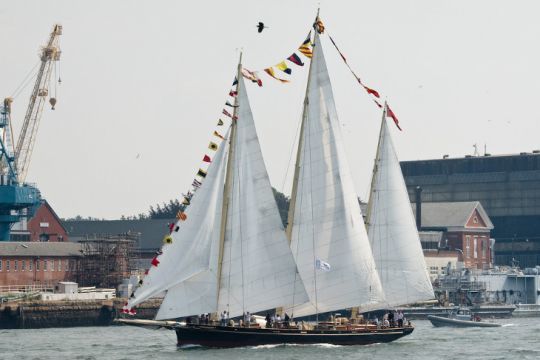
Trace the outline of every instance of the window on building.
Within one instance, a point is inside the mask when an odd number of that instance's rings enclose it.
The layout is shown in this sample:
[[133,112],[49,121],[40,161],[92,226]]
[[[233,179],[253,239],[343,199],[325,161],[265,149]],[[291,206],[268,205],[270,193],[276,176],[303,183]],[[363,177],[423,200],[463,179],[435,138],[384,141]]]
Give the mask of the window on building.
[[6,260],[6,271],[10,271],[10,260],[8,260],[10,259]]
[[18,271],[18,260],[14,260],[14,271]]
[[470,245],[471,247],[470,241],[470,237],[471,236],[467,235],[466,236],[465,256],[466,258],[470,258]]
[[51,260],[50,261],[50,271],[54,271],[55,269],[54,264],[55,266],[54,261],[54,259],[53,259]]
[[48,267],[48,262],[47,260],[43,260],[43,271],[47,271],[48,270],[47,265]]
[[48,242],[50,238],[49,234],[43,233],[39,235],[39,241],[42,242]]
[[482,238],[481,241],[481,250],[482,258],[486,258],[487,250],[487,240],[486,238]]
[[40,260],[38,260],[40,259],[36,260],[36,271],[40,271]]
[[26,260],[22,260],[21,263],[21,271],[25,271],[26,269]]
[[29,272],[30,271],[34,270],[33,269],[33,260],[29,260],[28,263]]
[[478,250],[477,252],[478,248],[477,246],[478,244],[478,237],[476,236],[474,236],[473,243],[473,254],[475,259],[478,258]]
[[65,266],[65,271],[68,272],[69,270],[69,261],[67,258],[64,262]]
[[3,263],[1,258],[0,261],[0,271],[3,271]]
[[60,271],[62,271],[62,261],[63,260],[59,259],[58,262],[57,270]]
[[476,224],[478,223],[478,219],[475,215],[473,218],[473,223]]

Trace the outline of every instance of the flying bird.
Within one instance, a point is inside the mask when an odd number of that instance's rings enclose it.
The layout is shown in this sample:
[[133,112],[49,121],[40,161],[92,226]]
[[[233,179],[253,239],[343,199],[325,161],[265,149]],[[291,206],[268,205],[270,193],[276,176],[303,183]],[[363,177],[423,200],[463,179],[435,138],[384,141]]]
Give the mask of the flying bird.
[[258,33],[262,33],[263,29],[267,28],[269,27],[265,26],[263,22],[259,22],[257,26],[258,32]]

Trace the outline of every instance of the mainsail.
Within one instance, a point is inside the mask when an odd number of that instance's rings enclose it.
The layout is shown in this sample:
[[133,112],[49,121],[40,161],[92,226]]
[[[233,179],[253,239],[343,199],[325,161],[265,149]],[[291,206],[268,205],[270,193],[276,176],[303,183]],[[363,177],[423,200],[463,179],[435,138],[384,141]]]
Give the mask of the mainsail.
[[247,311],[254,312],[271,309],[286,304],[307,302],[308,298],[296,267],[284,230],[263,159],[240,67],[230,141],[222,145],[208,170],[208,174],[203,184],[193,197],[186,221],[179,223],[184,227],[177,233],[173,233],[173,242],[165,248],[158,267],[153,269],[128,305],[133,306],[165,290],[166,294],[156,319],[175,318],[203,313],[227,310],[230,317],[236,317]]
[[307,301],[307,297],[288,244],[263,159],[243,78],[239,76],[238,91],[238,119],[236,129],[236,143],[233,151],[234,155],[231,166],[233,176],[222,260],[222,266],[218,309],[227,309],[232,316],[241,314],[245,311],[255,312],[290,304]]
[[303,120],[299,144],[289,219],[288,235],[291,241],[291,248],[301,276],[309,296],[309,302],[293,309],[295,317],[359,306],[366,310],[376,307],[383,302],[383,294],[361,212],[358,200],[347,163],[330,81],[319,37],[316,31],[304,108]]
[[427,270],[413,214],[403,176],[386,121],[386,114],[383,114],[380,132],[378,149],[374,167],[371,191],[368,210],[368,233],[381,282],[383,286],[386,300],[389,306],[395,306],[433,299],[434,294]]

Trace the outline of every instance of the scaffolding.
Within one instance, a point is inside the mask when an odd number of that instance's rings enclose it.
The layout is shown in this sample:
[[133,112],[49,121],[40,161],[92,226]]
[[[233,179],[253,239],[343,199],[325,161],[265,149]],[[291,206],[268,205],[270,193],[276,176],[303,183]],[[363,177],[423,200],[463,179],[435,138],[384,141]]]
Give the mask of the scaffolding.
[[128,278],[133,270],[135,253],[135,248],[138,243],[140,234],[127,233],[118,235],[102,234],[89,236],[85,239],[78,242],[82,244],[83,257],[80,261],[80,268],[78,272],[78,283],[82,286],[94,286],[104,288],[115,288],[121,283],[123,279]]

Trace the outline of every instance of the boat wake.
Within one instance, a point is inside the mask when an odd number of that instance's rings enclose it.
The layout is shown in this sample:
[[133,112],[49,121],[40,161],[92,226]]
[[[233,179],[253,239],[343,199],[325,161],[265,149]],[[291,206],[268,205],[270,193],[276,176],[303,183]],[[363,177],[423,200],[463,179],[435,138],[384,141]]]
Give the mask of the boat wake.
[[290,344],[278,344],[262,345],[251,347],[249,348],[252,349],[267,349],[291,347],[310,347],[329,348],[339,348],[343,347],[342,345],[338,345],[326,343],[314,344],[296,344],[292,343]]
[[502,327],[508,327],[515,326],[515,324],[511,323],[509,324],[503,324]]
[[204,349],[204,347],[200,345],[194,344],[188,344],[184,345],[178,346],[178,349],[185,350],[203,349]]

